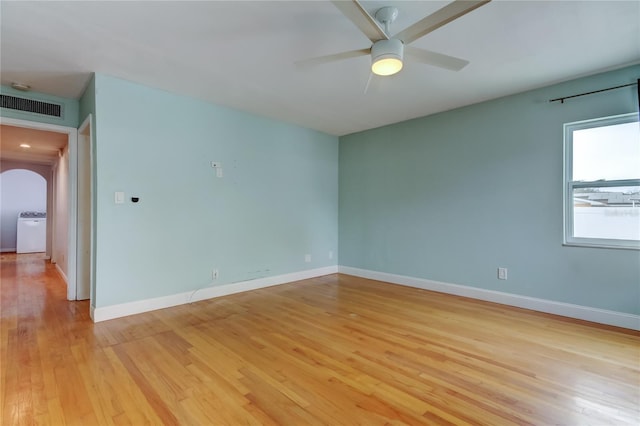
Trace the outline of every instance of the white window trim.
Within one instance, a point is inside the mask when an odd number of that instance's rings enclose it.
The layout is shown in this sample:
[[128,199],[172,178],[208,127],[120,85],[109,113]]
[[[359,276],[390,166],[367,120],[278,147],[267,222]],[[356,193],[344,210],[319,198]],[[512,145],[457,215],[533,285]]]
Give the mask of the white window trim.
[[563,197],[564,235],[563,244],[569,246],[627,249],[640,250],[640,241],[632,240],[573,237],[573,189],[583,187],[640,186],[640,179],[634,179],[603,181],[593,181],[589,182],[579,181],[574,182],[571,180],[573,175],[572,165],[573,153],[573,131],[596,127],[601,127],[640,121],[637,113],[625,114],[564,124],[564,152]]

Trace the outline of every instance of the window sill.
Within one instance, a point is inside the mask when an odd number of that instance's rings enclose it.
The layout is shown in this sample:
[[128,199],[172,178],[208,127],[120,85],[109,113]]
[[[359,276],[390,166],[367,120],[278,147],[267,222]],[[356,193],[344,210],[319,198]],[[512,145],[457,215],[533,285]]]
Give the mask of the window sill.
[[564,242],[562,245],[566,247],[592,248],[603,249],[629,250],[640,251],[640,245],[635,246],[623,245],[611,245],[595,243],[570,242],[569,242]]

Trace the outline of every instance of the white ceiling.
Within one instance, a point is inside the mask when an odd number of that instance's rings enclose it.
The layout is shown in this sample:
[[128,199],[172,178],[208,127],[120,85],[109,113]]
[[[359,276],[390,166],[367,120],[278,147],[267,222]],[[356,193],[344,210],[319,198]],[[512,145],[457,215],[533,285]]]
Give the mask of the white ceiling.
[[[370,41],[329,1],[303,1],[99,2],[1,2],[1,83],[6,86],[16,81],[32,85],[32,90],[70,98],[80,98],[92,72],[98,72],[337,135],[373,128],[527,90],[584,75],[640,62],[640,1],[493,1],[412,43],[412,45],[470,60],[470,65],[457,73],[405,60],[405,68],[394,77],[376,78],[366,95],[363,91],[369,75],[369,57],[360,57],[307,69],[296,68],[295,61],[339,52],[370,47]],[[391,4],[399,7],[400,15],[390,32],[396,33],[448,3],[439,1],[362,1],[364,6],[372,15],[380,7]]]

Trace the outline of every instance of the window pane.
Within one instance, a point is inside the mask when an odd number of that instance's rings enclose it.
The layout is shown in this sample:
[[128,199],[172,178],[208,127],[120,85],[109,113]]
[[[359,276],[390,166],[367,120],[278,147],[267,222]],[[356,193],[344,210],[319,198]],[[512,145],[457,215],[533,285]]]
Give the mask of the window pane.
[[594,238],[628,240],[640,240],[640,186],[626,187],[578,188],[573,190],[573,217],[574,237],[583,238]]
[[640,177],[640,127],[638,122],[630,122],[621,124],[577,130],[573,131],[573,181],[617,180],[622,179],[635,179]]

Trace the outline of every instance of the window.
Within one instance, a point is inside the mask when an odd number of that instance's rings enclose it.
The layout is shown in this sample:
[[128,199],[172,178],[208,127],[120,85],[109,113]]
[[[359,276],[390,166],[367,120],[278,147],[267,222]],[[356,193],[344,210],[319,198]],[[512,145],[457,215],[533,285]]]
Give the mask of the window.
[[640,127],[637,114],[633,113],[611,117],[565,124],[564,128],[565,158],[564,212],[565,216],[565,244],[601,247],[640,248]]

